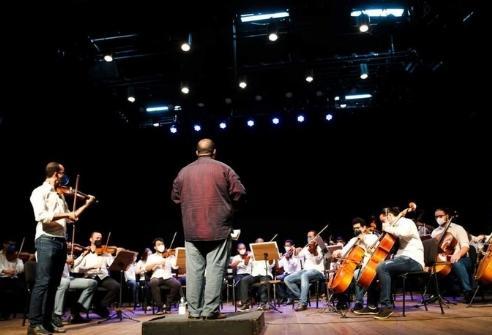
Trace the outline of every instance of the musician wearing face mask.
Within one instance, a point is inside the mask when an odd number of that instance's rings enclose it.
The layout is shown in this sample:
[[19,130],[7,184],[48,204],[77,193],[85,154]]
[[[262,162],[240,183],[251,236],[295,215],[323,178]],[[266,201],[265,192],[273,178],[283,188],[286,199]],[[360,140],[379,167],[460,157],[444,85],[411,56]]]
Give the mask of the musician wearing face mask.
[[0,320],[4,320],[8,319],[10,314],[20,309],[17,303],[23,301],[24,284],[24,280],[22,280],[18,277],[24,270],[24,265],[22,260],[17,257],[16,245],[14,241],[5,241],[3,250],[0,253]]
[[[251,253],[247,251],[246,245],[243,243],[238,243],[237,248],[238,254],[233,257],[229,266],[236,271],[234,279],[235,286],[239,287],[239,292],[243,292],[248,290],[241,289],[241,285],[247,285],[245,280],[242,284],[242,280],[251,277],[252,270],[252,266]],[[242,305],[247,302],[249,296],[239,296]]]
[[284,248],[285,252],[282,256],[279,261],[278,267],[283,269],[283,273],[275,278],[281,281],[281,284],[277,286],[278,292],[278,296],[282,303],[289,304],[293,304],[294,298],[295,298],[294,293],[287,288],[284,282],[285,277],[296,272],[301,270],[301,266],[299,258],[297,257],[295,243],[291,240],[286,240],[284,243]]
[[112,255],[105,253],[99,255],[97,251],[103,246],[102,239],[102,234],[98,232],[93,232],[89,240],[90,244],[89,248],[76,259],[74,263],[74,272],[82,273],[84,277],[96,280],[99,286],[103,287],[108,291],[101,301],[97,304],[95,312],[104,318],[109,317],[109,308],[111,304],[117,301],[119,296],[120,284],[115,280],[109,276],[108,268],[110,267],[114,259]]
[[324,279],[324,266],[322,250],[317,244],[315,239],[316,235],[316,231],[308,231],[307,238],[308,245],[305,247],[299,250],[298,257],[303,265],[303,269],[287,276],[284,278],[284,282],[287,286],[299,300],[298,306],[296,306],[295,311],[307,310],[308,298],[308,293],[311,282],[322,280]]
[[[447,231],[457,240],[455,248],[450,260],[452,264],[452,272],[457,276],[463,291],[465,302],[469,302],[472,296],[472,282],[471,278],[473,270],[472,267],[472,262],[468,253],[470,244],[469,243],[468,235],[466,231],[461,225],[451,222]],[[452,218],[448,209],[440,208],[435,209],[435,219],[439,226],[432,231],[431,236],[433,238],[438,238],[445,231],[447,224]]]
[[[178,301],[181,295],[181,284],[177,279],[173,277],[172,269],[179,269],[176,265],[176,256],[172,254],[166,254],[165,244],[163,238],[155,238],[153,242],[155,252],[147,258],[145,269],[146,272],[152,272],[152,273],[149,285],[153,299],[158,309],[156,314],[170,313],[172,303]],[[166,304],[164,305],[162,301],[160,287],[168,288],[170,291],[166,298]]]
[[[370,231],[364,219],[359,217],[357,217],[352,220],[352,227],[354,236],[342,249],[333,251],[332,255],[335,259],[346,256],[356,244],[365,250],[367,250],[372,247],[378,241],[378,236]],[[355,305],[353,311],[363,310],[363,300],[366,290],[356,283],[353,283],[355,291]],[[337,309],[347,309],[348,296],[345,294],[341,294],[338,299]],[[354,271],[353,278],[357,279],[359,276],[360,267]],[[365,263],[369,257],[367,253],[361,263],[361,265]]]

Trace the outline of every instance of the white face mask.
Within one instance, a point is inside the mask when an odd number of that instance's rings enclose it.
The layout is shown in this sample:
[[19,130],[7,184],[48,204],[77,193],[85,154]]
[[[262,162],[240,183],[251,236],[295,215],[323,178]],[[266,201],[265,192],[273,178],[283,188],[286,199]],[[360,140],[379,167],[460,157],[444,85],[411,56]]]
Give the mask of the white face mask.
[[284,246],[285,250],[286,253],[290,251],[291,249],[291,247],[285,247]]
[[245,255],[246,254],[246,250],[245,249],[241,249],[240,251],[239,249],[239,254],[241,255]]
[[160,245],[158,246],[157,247],[157,251],[161,253],[164,252],[165,248],[164,245]]
[[441,227],[446,221],[444,217],[439,217],[437,218],[436,219],[437,222]]

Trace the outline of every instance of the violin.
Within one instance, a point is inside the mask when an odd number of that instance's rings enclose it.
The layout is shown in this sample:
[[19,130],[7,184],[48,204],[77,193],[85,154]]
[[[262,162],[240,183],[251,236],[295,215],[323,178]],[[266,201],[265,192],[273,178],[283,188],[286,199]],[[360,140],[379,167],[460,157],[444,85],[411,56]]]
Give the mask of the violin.
[[[56,192],[61,195],[68,196],[72,196],[75,194],[75,190],[72,187],[68,186],[57,186],[56,188]],[[77,194],[77,198],[78,198],[86,200],[90,198],[92,196],[80,191],[77,191],[76,196]],[[95,203],[98,203],[98,200],[94,200]]]
[[95,253],[98,255],[100,255],[107,254],[112,255],[116,254],[118,250],[123,249],[116,246],[110,246],[104,245],[100,247],[96,247]]
[[175,256],[175,249],[167,249],[162,253],[162,257],[165,258],[172,256]]

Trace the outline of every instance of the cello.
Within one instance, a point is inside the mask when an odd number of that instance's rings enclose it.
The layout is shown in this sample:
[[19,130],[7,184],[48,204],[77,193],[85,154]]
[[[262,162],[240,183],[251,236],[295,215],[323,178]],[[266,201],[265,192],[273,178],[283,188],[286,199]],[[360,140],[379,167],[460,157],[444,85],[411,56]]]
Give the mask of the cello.
[[483,257],[480,261],[476,272],[474,278],[479,282],[483,284],[490,283],[492,282],[492,233],[486,242],[488,245],[487,251],[485,252]]
[[[369,287],[376,276],[376,269],[379,264],[380,263],[386,260],[390,253],[398,238],[391,234],[384,232],[376,243],[368,249],[370,257],[366,264],[362,268],[358,280],[358,284],[365,288]],[[407,208],[400,212],[390,224],[393,225],[395,224],[403,217],[409,212],[415,211],[417,205],[413,202],[410,202],[408,208]]]
[[328,288],[332,291],[337,294],[343,293],[347,290],[351,283],[354,275],[354,272],[359,264],[361,263],[365,254],[365,249],[358,245],[361,239],[359,235],[357,240],[347,254],[342,256],[341,263],[335,274],[329,283]]
[[435,238],[438,239],[438,253],[436,257],[435,268],[434,272],[442,276],[446,276],[450,273],[452,269],[452,265],[450,261],[450,258],[454,252],[455,247],[458,241],[448,230],[451,224],[453,216],[449,217],[449,218],[445,228],[442,234],[436,236]]

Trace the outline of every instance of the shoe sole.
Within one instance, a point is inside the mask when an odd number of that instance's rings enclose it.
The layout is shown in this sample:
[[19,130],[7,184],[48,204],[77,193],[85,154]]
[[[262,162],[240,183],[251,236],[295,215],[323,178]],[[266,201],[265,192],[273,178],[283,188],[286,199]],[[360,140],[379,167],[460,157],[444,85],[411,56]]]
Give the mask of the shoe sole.
[[357,315],[376,315],[379,313],[377,312],[365,312],[357,311],[357,310],[352,312]]
[[392,311],[391,313],[390,313],[386,316],[374,316],[375,319],[380,320],[385,320],[389,318],[393,313]]

